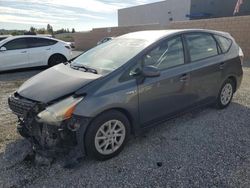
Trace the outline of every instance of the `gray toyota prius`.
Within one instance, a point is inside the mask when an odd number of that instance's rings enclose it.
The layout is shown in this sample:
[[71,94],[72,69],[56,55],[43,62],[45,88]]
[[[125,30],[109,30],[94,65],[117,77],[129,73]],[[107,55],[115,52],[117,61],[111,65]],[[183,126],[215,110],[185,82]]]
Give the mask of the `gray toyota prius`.
[[230,103],[234,94],[241,84],[243,73],[242,69],[243,57],[243,52],[229,33],[209,30],[192,29],[190,30],[165,30],[136,32],[117,37],[110,41],[93,48],[74,59],[44,71],[25,82],[8,100],[10,109],[18,116],[19,122],[17,128],[20,134],[31,142],[35,153],[51,154],[61,152],[70,153],[74,150],[80,156],[88,155],[98,160],[104,160],[114,157],[122,151],[131,133],[136,135],[147,129],[182,113],[202,106],[214,104],[219,109],[226,108]]

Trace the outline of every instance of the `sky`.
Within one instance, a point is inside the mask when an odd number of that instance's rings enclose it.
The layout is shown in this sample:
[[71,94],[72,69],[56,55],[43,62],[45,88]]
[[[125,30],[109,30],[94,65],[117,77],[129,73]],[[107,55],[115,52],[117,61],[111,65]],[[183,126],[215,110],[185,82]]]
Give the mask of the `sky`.
[[33,26],[37,28],[46,28],[47,24],[51,24],[54,30],[63,28],[67,28],[71,29],[74,28],[78,31],[82,31],[89,30],[93,28],[104,27],[117,26],[118,24],[117,10],[122,8],[156,2],[160,0],[122,0],[118,1],[112,0],[47,0],[0,0],[0,29],[22,29],[29,30],[30,27]]

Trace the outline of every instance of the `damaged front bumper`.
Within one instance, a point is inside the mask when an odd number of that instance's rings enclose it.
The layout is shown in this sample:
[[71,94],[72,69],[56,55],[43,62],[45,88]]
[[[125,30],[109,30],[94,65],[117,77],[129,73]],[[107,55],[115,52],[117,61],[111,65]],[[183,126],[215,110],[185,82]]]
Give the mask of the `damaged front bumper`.
[[39,122],[36,117],[39,112],[44,109],[44,105],[39,103],[22,97],[15,93],[14,95],[10,96],[8,101],[10,109],[18,116],[18,122],[17,129],[21,136],[25,137],[30,141],[33,147],[34,152],[47,157],[53,157],[59,154],[68,154],[73,153],[74,157],[78,156],[79,158],[84,156],[85,154],[84,136],[87,126],[89,123],[90,119],[74,115],[69,119],[64,121],[57,125],[51,125]]

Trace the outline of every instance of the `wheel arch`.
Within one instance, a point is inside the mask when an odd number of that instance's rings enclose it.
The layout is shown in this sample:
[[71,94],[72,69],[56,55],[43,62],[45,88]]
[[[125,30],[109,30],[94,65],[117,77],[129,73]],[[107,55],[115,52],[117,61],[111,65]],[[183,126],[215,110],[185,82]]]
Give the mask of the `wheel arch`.
[[237,80],[236,76],[232,75],[230,75],[230,77],[229,75],[227,79],[229,79],[233,82],[234,86],[233,90],[235,94],[237,87]]
[[130,124],[131,135],[132,134],[136,133],[135,132],[135,130],[134,123],[135,125],[135,120],[131,113],[127,110],[125,108],[117,107],[112,107],[114,108],[110,108],[103,111],[97,114],[91,121],[88,126],[89,126],[94,119],[102,114],[103,114],[109,111],[117,111],[121,113],[126,116]]
[[129,111],[123,108],[114,108],[110,110],[115,110],[120,112],[125,115],[128,119],[130,123],[131,132],[133,135],[134,131],[134,128],[133,123],[134,125],[134,121],[133,117]]

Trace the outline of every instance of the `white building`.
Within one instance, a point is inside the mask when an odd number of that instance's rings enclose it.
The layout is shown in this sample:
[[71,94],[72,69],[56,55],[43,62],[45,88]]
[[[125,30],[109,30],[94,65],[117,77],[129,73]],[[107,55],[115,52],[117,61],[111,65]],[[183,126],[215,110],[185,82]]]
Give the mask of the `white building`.
[[[144,5],[136,6],[118,10],[118,25],[122,26],[148,25],[153,24],[167,25],[172,21],[182,21],[192,19],[198,19],[211,18],[222,17],[233,16],[234,9],[236,4],[238,0],[167,0],[159,2]],[[244,0],[240,8],[240,12],[236,15],[250,15],[250,0]]]
[[190,8],[191,0],[165,0],[167,1],[158,2],[145,5],[136,6],[118,10],[118,26],[127,26],[144,25],[155,24],[166,25],[170,23],[168,22],[175,21],[181,21],[190,19],[186,16],[190,14]]

